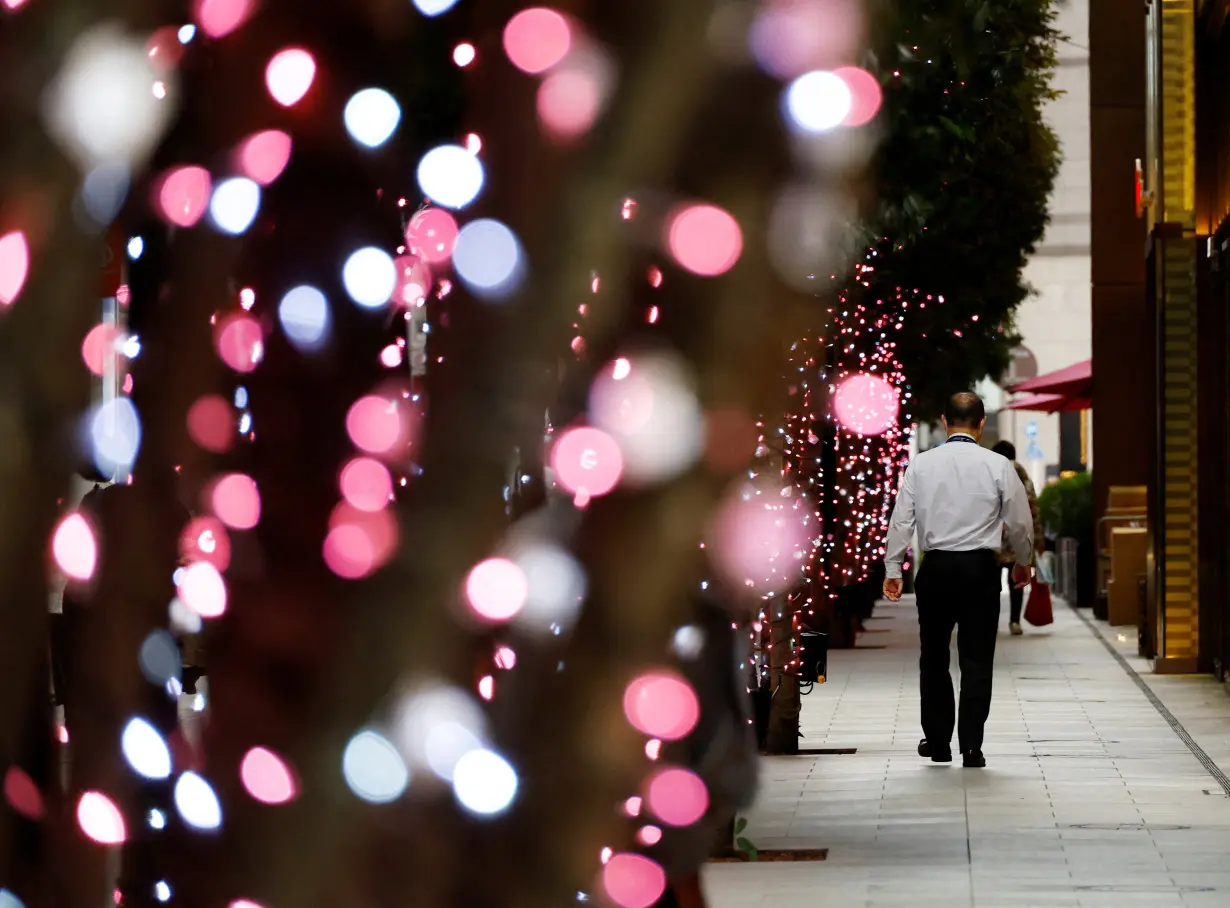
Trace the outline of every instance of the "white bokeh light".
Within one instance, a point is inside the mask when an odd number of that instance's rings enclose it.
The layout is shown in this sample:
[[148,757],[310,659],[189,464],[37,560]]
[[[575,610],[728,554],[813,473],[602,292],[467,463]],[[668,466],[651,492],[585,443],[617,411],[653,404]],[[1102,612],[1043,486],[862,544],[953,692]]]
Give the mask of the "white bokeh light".
[[491,299],[500,299],[516,291],[523,279],[525,270],[524,254],[516,235],[501,222],[490,219],[481,219],[468,224],[460,230],[453,255],[453,265],[457,274],[476,296]]
[[259,185],[253,181],[244,177],[235,177],[223,181],[216,186],[211,197],[209,210],[212,222],[222,232],[233,235],[242,234],[251,226],[260,208],[261,194]]
[[651,483],[664,481],[680,474],[695,464],[703,450],[705,433],[704,416],[685,365],[674,357],[656,354],[628,360],[617,360],[598,375],[591,389],[589,401],[589,415],[593,424],[609,433],[618,443],[623,458],[624,474],[632,482]]
[[556,545],[542,542],[531,542],[513,551],[512,559],[523,571],[527,580],[528,593],[524,607],[514,620],[518,627],[524,630],[541,634],[561,633],[571,628],[579,613],[586,591],[587,583],[583,568],[571,554]]
[[382,735],[372,730],[363,730],[350,739],[343,755],[342,770],[347,785],[357,797],[370,803],[382,804],[394,801],[404,793],[410,781],[410,772],[393,745]]
[[130,238],[127,245],[127,255],[132,260],[138,260],[144,252],[144,241],[140,236]]
[[785,93],[785,106],[788,117],[793,124],[806,132],[819,133],[831,130],[839,126],[850,114],[854,101],[853,95],[849,87],[841,77],[829,71],[817,70],[801,76],[788,86]]
[[481,161],[461,145],[444,145],[435,148],[425,154],[419,163],[417,177],[420,188],[427,197],[440,206],[457,210],[465,207],[475,200],[483,188],[485,176]]
[[141,441],[141,425],[136,409],[128,398],[120,397],[103,404],[96,409],[90,422],[90,434],[94,463],[104,475],[112,476],[128,471],[136,460]]
[[343,267],[343,283],[348,294],[355,303],[364,308],[378,308],[387,304],[395,291],[397,282],[397,271],[393,258],[379,247],[364,247],[351,254]]
[[146,720],[134,717],[124,728],[121,738],[121,748],[126,760],[135,773],[147,779],[159,780],[168,778],[172,770],[172,757],[168,744],[161,734]]
[[455,687],[438,683],[427,683],[412,689],[399,703],[394,719],[395,736],[399,747],[412,766],[426,769],[441,778],[450,779],[457,762],[469,751],[481,746],[486,734],[486,717],[479,703],[467,692]]
[[287,338],[297,349],[308,351],[318,350],[324,345],[330,328],[331,318],[327,299],[321,291],[309,285],[302,285],[292,289],[285,294],[279,304],[278,313],[280,323]]
[[430,17],[438,16],[452,9],[459,0],[413,0],[414,6],[424,15]]
[[401,110],[396,100],[386,90],[375,88],[368,88],[358,92],[350,98],[344,110],[344,122],[348,133],[358,144],[371,148],[376,148],[383,144],[392,136],[401,119]]
[[101,164],[121,164],[131,167],[144,161],[155,145],[175,112],[174,106],[155,97],[151,89],[159,79],[143,39],[128,34],[114,23],[104,23],[82,34],[69,50],[61,69],[44,98],[44,113],[49,133],[85,174]]
[[488,749],[480,749],[469,752],[459,760],[455,768],[453,782],[454,796],[463,807],[472,813],[482,816],[491,816],[504,812],[514,802],[519,782],[515,770],[502,756]]
[[221,805],[213,789],[205,779],[193,772],[185,772],[176,782],[174,790],[175,807],[186,825],[199,830],[213,830],[219,828],[222,822]]

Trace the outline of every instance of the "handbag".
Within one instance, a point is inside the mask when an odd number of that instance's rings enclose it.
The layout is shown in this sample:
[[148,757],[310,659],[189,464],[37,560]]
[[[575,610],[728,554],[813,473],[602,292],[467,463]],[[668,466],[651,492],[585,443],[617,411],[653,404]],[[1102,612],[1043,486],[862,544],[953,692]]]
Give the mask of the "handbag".
[[1024,620],[1035,627],[1042,627],[1052,624],[1054,619],[1050,587],[1043,583],[1034,582],[1031,587],[1023,614]]

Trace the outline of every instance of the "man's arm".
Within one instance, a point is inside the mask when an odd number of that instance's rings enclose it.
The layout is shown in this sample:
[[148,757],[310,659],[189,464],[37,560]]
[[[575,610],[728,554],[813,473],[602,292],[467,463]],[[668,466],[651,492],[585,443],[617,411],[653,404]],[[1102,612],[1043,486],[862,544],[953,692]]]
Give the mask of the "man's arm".
[[887,537],[885,563],[887,580],[899,580],[902,576],[902,566],[916,526],[915,503],[915,494],[913,478],[913,465],[906,470],[894,508]]
[[1003,471],[1001,516],[1007,531],[1008,539],[1014,554],[1017,564],[1027,569],[1033,564],[1034,552],[1034,518],[1025,486],[1013,465],[1005,460]]

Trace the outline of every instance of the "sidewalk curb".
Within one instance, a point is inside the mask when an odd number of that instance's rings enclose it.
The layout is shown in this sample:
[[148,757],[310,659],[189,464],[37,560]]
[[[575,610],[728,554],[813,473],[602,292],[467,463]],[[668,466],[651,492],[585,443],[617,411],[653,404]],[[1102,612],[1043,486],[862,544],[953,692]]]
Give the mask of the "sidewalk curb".
[[1069,603],[1070,608],[1082,622],[1090,633],[1106,650],[1130,678],[1156,710],[1169,725],[1175,734],[1218,784],[1227,797],[1230,798],[1230,779],[1192,737],[1186,729],[1121,653],[1100,633],[1087,614]]

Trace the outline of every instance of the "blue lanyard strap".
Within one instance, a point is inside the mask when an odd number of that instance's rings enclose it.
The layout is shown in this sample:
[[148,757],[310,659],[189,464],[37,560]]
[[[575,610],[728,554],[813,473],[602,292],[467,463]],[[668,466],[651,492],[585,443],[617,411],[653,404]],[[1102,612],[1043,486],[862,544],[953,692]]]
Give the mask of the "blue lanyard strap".
[[969,436],[958,434],[950,436],[945,443],[964,443],[977,444],[976,440]]

